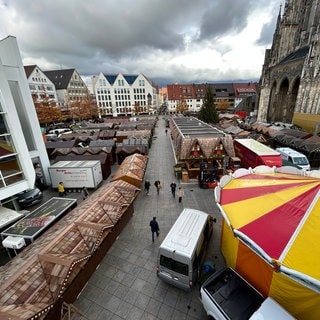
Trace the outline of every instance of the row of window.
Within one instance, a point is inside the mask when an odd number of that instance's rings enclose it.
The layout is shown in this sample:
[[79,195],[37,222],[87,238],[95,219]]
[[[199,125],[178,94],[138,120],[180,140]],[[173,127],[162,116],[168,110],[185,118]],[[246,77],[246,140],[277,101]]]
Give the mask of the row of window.
[[47,81],[47,79],[45,78],[32,77],[32,81],[37,82],[42,82],[46,83]]
[[[130,101],[119,101],[115,102],[115,106],[117,107],[122,106],[127,106],[133,108],[131,103],[130,102]],[[112,103],[111,102],[107,102],[103,101],[98,103],[100,108],[112,107]],[[135,101],[134,105],[144,106],[148,105],[146,103],[146,101]]]
[[145,93],[145,89],[143,88],[134,88],[133,92],[134,90],[134,94],[143,93]]
[[[116,95],[114,96],[115,100],[123,100],[130,101],[131,99],[132,98],[128,95]],[[105,100],[110,101],[112,100],[111,95],[98,95],[98,100],[101,101]],[[145,95],[134,95],[134,100],[140,100],[138,101],[144,100],[146,99]]]
[[33,84],[30,84],[29,86],[30,90],[46,91],[54,91],[54,90],[53,86],[49,85],[43,86],[45,85],[37,86]]
[[69,95],[74,94],[78,95],[76,94],[86,95],[87,93],[86,91],[79,89],[80,90],[74,89],[68,89],[68,93]]
[[[116,112],[117,114],[124,113],[132,113],[133,109],[129,108],[118,108],[120,107],[116,108]],[[100,110],[101,114],[106,115],[112,115],[113,113],[113,112],[112,108],[105,108]],[[141,111],[140,109],[140,112],[148,112],[147,108],[145,107],[143,107]]]
[[82,82],[74,82],[70,81],[69,86],[72,87],[81,87],[81,88],[85,87],[85,84]]
[[96,91],[97,94],[110,94],[110,92],[111,94],[110,89],[106,89],[98,88]]

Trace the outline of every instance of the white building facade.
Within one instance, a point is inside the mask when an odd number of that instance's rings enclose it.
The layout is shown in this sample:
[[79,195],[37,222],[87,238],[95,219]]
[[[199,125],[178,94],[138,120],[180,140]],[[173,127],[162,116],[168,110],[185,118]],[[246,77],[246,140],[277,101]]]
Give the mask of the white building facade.
[[159,106],[158,94],[156,86],[146,77],[142,74],[136,75],[125,75],[120,73],[116,75],[111,75],[100,73],[98,77],[93,80],[95,80],[95,84],[94,88],[99,112],[99,116],[108,116],[112,117],[141,115],[144,114],[148,115],[155,114]]
[[30,91],[34,101],[39,102],[46,100],[50,102],[55,105],[57,104],[57,96],[55,87],[53,83],[38,66],[34,65],[24,67],[29,85]]
[[39,163],[44,174],[44,178],[46,182],[50,181],[47,168],[50,165],[43,138],[34,106],[17,42],[15,37],[10,36],[0,41],[0,205],[2,206],[11,202],[14,207],[14,195],[29,188],[33,188],[35,183],[35,173],[33,162]]

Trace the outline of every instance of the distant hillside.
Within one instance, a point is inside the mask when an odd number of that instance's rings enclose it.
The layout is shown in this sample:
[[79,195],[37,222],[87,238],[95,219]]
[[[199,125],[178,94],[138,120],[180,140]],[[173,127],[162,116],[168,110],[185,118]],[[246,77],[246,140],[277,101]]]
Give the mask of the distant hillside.
[[152,81],[161,88],[164,87],[165,87],[169,84],[179,83],[184,84],[190,84],[194,83],[194,84],[213,83],[242,83],[253,82],[257,82],[260,80],[258,79],[236,79],[232,80],[214,81],[207,80],[199,81],[194,81],[178,82],[174,82],[168,79],[158,78],[151,78]]

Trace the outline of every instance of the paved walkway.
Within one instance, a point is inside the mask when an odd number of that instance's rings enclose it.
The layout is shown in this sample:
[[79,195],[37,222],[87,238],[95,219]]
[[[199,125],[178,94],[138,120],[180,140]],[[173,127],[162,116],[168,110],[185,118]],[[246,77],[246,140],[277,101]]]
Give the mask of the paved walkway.
[[[148,196],[141,192],[134,203],[134,215],[111,248],[74,304],[86,315],[77,317],[77,319],[104,320],[108,319],[115,320],[127,319],[134,320],[147,319],[151,320],[160,319],[206,319],[200,300],[198,287],[189,293],[168,285],[157,277],[156,270],[158,247],[184,207],[188,207],[208,212],[218,220],[214,227],[214,232],[206,259],[213,261],[218,269],[225,265],[219,249],[221,224],[220,214],[215,203],[212,189],[200,189],[197,184],[184,184],[185,194],[182,203],[178,203],[178,199],[171,196],[170,184],[174,179],[179,187],[180,182],[175,179],[173,167],[175,162],[172,150],[170,137],[165,132],[165,120],[160,116],[155,132],[154,139],[149,155],[146,177],[151,183],[150,192]],[[156,215],[160,228],[160,236],[152,244],[149,222]],[[163,186],[158,196],[153,182],[159,178]]]

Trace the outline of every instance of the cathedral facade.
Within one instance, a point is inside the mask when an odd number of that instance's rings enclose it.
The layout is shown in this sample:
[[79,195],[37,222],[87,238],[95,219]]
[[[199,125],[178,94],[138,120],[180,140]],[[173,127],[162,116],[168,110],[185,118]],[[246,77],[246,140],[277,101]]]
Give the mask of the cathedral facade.
[[283,14],[281,8],[279,14],[271,48],[266,50],[265,58],[260,81],[259,92],[258,115],[258,121],[294,123],[294,120],[307,115],[310,120],[310,115],[314,116],[314,122],[320,121],[320,100],[320,0],[287,0],[284,7]]

